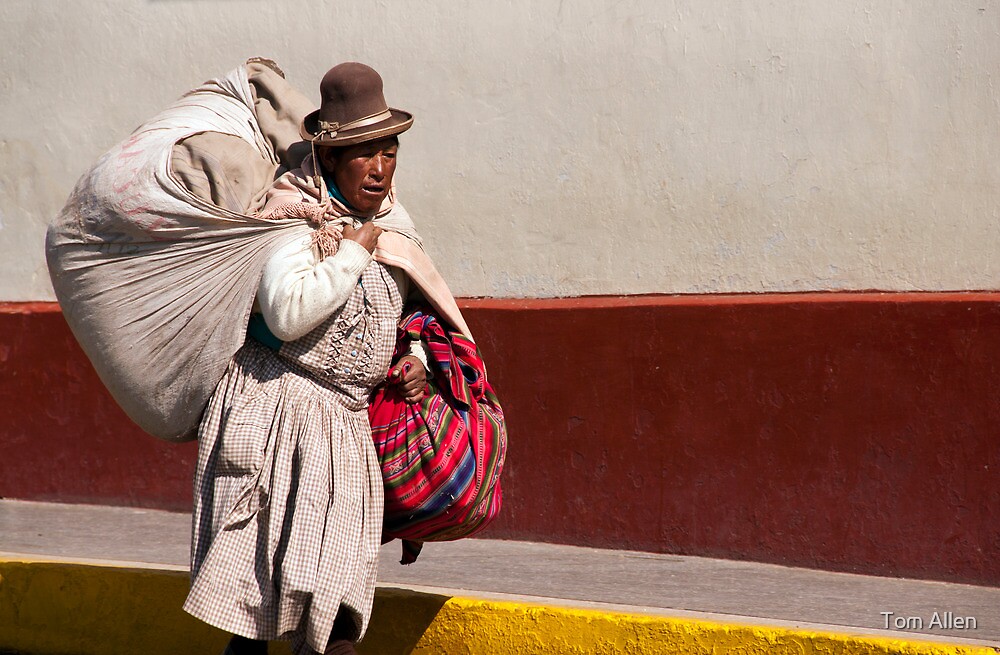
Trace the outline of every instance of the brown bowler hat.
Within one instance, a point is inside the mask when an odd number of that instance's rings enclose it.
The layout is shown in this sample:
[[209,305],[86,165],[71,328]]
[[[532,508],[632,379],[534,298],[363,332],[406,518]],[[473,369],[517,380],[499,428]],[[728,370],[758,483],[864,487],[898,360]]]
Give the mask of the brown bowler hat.
[[338,65],[329,70],[320,83],[321,108],[307,115],[300,126],[300,134],[303,139],[321,146],[346,146],[399,134],[410,128],[413,121],[412,114],[388,107],[383,94],[383,83],[379,74],[369,66],[355,62],[346,62]]

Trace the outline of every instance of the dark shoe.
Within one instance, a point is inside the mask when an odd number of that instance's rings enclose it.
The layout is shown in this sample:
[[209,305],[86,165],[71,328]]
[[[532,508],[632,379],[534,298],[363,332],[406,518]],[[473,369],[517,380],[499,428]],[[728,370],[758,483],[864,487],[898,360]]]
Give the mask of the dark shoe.
[[350,613],[342,607],[335,619],[328,643],[323,655],[358,655],[355,646],[354,639],[357,635],[357,630]]
[[238,635],[234,635],[223,652],[223,655],[267,655],[268,651],[268,642],[246,638]]
[[358,655],[353,641],[342,639],[337,639],[329,642],[325,651],[324,655]]

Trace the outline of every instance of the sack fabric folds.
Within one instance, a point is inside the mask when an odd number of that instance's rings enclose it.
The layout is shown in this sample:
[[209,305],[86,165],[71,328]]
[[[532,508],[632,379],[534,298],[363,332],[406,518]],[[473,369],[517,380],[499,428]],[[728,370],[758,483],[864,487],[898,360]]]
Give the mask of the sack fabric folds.
[[286,82],[274,62],[256,59],[189,92],[104,155],[78,182],[63,210],[47,230],[46,254],[53,286],[67,322],[108,390],[130,418],[149,434],[170,441],[193,440],[202,411],[231,357],[244,342],[246,326],[263,267],[271,253],[289,240],[310,234],[310,227],[301,220],[269,221],[247,215],[262,182],[269,183],[280,169],[294,167],[298,124],[312,104]]

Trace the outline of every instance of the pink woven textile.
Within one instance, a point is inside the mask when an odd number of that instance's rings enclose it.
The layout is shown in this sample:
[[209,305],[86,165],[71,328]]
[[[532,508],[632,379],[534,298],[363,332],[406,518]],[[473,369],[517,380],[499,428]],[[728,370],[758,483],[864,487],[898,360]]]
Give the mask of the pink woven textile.
[[507,436],[502,408],[487,378],[483,361],[475,344],[460,332],[441,321],[425,306],[413,311],[402,320],[397,355],[405,353],[411,339],[423,339],[435,374],[428,384],[430,391],[420,403],[412,405],[406,403],[393,386],[382,386],[374,392],[369,409],[373,437],[381,464],[385,490],[383,536],[413,541],[442,541],[467,537],[483,529],[499,512],[502,501],[500,477],[504,462]]

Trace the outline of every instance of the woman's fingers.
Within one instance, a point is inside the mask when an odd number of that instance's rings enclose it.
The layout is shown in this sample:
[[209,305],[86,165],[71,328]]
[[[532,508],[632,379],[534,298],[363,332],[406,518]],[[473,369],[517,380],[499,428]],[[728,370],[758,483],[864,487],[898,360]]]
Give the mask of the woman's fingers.
[[422,379],[407,382],[399,387],[400,393],[406,402],[413,404],[420,401],[424,397],[426,388],[426,381]]
[[399,363],[390,371],[389,378],[390,382],[396,385],[399,392],[407,403],[419,402],[424,396],[427,381],[426,372],[420,360],[415,357],[408,355],[400,359]]
[[383,230],[375,225],[371,222],[367,222],[358,228],[345,224],[343,228],[343,238],[348,240],[355,241],[367,249],[370,253],[374,251],[379,237]]
[[425,395],[423,390],[420,390],[412,394],[404,395],[404,401],[410,404],[415,404],[421,401]]
[[426,384],[425,378],[407,380],[399,384],[399,390],[404,396],[407,395],[418,392],[422,392]]

